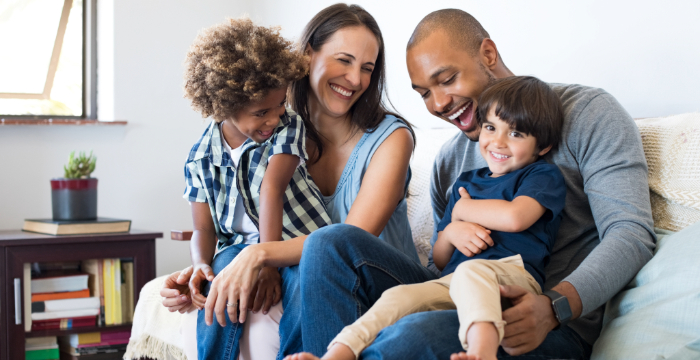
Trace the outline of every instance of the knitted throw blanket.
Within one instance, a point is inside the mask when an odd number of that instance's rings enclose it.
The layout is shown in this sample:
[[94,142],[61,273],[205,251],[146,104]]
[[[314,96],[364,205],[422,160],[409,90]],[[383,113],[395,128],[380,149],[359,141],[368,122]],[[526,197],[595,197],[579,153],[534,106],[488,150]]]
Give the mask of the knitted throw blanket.
[[700,113],[690,113],[667,117],[636,120],[642,137],[645,155],[649,169],[648,175],[653,219],[656,227],[674,231],[678,231],[689,225],[700,221]]

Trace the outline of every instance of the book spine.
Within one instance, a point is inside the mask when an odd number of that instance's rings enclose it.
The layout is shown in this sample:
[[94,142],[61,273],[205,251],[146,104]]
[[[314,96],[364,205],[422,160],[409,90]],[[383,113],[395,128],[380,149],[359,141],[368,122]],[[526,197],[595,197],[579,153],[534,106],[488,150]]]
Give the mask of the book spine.
[[111,270],[111,259],[103,259],[104,271],[103,275],[105,285],[104,286],[105,318],[105,325],[114,325],[113,316],[112,294],[113,284]]
[[99,280],[98,292],[97,296],[99,296],[100,300],[100,308],[99,325],[104,327],[105,323],[105,311],[104,288],[105,284],[104,277],[104,269],[103,259],[98,259],[97,262],[97,267]]
[[119,325],[123,323],[122,312],[122,302],[121,291],[122,285],[121,266],[121,262],[119,258],[113,259],[114,269],[114,297],[115,307],[114,305],[115,312],[114,316],[115,324]]

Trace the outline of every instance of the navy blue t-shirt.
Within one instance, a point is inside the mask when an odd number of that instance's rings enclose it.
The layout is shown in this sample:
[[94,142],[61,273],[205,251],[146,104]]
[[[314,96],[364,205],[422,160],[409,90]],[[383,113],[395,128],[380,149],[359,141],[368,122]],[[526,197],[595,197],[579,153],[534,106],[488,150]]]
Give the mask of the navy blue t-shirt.
[[462,173],[453,185],[452,194],[444,215],[437,228],[438,232],[443,231],[452,220],[452,211],[456,203],[461,197],[458,190],[462,186],[468,191],[472,199],[492,199],[512,201],[519,196],[529,196],[546,208],[545,214],[526,230],[518,233],[511,233],[492,230],[490,235],[495,245],[470,258],[455,249],[450,261],[443,270],[442,276],[452,273],[461,262],[473,259],[497,260],[518,254],[522,256],[525,268],[543,288],[544,282],[544,268],[548,264],[551,251],[558,231],[565,202],[566,188],[563,177],[558,167],[541,159],[523,168],[495,178],[490,177],[491,173],[488,167]]

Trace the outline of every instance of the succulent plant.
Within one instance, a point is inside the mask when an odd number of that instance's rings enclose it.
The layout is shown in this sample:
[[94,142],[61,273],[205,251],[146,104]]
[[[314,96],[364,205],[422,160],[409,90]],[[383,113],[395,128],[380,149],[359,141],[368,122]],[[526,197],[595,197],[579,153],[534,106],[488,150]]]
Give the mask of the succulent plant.
[[89,178],[91,173],[95,170],[96,161],[96,157],[90,152],[88,157],[84,152],[80,152],[76,158],[75,151],[72,151],[69,158],[68,164],[64,166],[64,178],[69,179]]

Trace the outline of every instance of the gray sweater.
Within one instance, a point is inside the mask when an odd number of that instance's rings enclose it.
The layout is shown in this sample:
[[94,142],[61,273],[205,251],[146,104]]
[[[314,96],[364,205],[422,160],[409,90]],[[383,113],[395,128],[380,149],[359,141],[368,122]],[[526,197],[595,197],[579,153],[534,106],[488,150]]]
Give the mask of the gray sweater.
[[[580,295],[583,306],[582,316],[568,325],[592,345],[600,333],[605,302],[625,286],[652,256],[655,242],[649,197],[646,162],[639,132],[632,118],[613,97],[604,90],[576,85],[550,84],[562,100],[564,112],[563,140],[558,149],[545,156],[546,161],[557,165],[563,173],[567,187],[566,201],[561,225],[546,272],[545,289],[550,289],[563,280],[571,283]],[[443,145],[435,160],[431,182],[431,197],[434,213],[435,225],[439,223],[447,206],[453,183],[462,172],[487,166],[479,151],[478,142],[473,142],[460,132]],[[437,237],[435,232],[431,241],[433,245]]]

